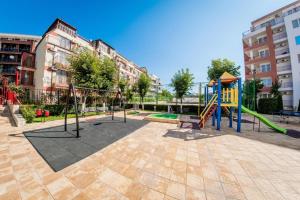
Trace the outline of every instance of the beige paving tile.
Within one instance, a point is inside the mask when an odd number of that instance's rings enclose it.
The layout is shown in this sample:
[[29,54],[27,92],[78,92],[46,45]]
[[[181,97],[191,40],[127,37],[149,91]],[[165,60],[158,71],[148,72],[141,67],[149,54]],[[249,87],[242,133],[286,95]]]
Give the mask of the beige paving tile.
[[174,182],[170,182],[168,185],[166,193],[167,195],[173,197],[177,199],[185,199],[186,191],[185,185],[178,183]]
[[202,190],[192,188],[188,186],[186,190],[186,199],[189,200],[206,200],[206,196],[204,191]]
[[189,173],[187,173],[187,179],[186,184],[191,187],[196,189],[203,190],[204,190],[204,182],[203,177],[199,176],[195,174]]
[[[28,125],[22,130],[12,127],[5,131],[0,130],[0,199],[20,199],[25,200],[44,199],[82,200],[113,199],[205,199],[210,200],[215,199],[219,200],[226,199],[263,199],[280,200],[299,199],[300,168],[300,152],[292,149],[296,147],[300,148],[300,142],[282,135],[270,133],[266,131],[258,134],[252,132],[252,126],[244,124],[245,132],[237,135],[230,129],[222,126],[222,134],[216,134],[217,132],[209,126],[201,131],[201,135],[208,135],[213,137],[190,140],[184,140],[187,129],[180,129],[182,138],[165,136],[166,131],[176,129],[176,125],[156,123],[150,123],[140,129],[100,151],[58,172],[54,172],[34,149],[25,137],[12,137],[7,135],[13,133],[19,133],[24,130],[43,128],[55,125],[61,125],[64,121]],[[284,145],[291,148],[280,147]]]

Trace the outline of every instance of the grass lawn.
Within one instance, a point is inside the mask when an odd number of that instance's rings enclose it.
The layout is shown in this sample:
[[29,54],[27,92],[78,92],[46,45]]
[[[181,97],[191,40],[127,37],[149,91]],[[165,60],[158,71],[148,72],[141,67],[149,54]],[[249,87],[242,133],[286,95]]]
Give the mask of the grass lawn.
[[[45,118],[41,117],[38,117],[37,119],[37,117],[33,119],[33,123],[37,123],[44,122],[45,119],[45,122],[50,121],[52,121],[64,119],[65,116],[64,115],[60,115],[58,116],[50,116]],[[98,115],[104,114],[102,113],[92,112],[89,112],[85,113],[84,117]],[[76,116],[76,115],[72,113],[73,114],[68,114],[68,118],[75,118]],[[81,116],[79,115],[79,117],[83,117]]]

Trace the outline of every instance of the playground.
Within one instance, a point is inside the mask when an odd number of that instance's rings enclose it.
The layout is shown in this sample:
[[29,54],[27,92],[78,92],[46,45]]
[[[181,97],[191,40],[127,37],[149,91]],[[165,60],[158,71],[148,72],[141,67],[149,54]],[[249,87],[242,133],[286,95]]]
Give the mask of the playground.
[[[76,97],[76,88],[70,85],[64,112],[65,119],[40,123],[28,124],[22,128],[8,126],[0,131],[1,135],[0,139],[2,151],[0,151],[1,160],[0,165],[10,174],[1,181],[1,198],[20,199],[101,199],[221,199],[300,199],[299,187],[300,179],[299,169],[300,163],[300,142],[298,138],[289,136],[289,130],[299,130],[299,124],[296,118],[291,118],[289,123],[281,123],[272,119],[272,116],[262,115],[243,107],[241,103],[241,79],[224,73],[219,80],[209,82],[205,87],[205,106],[197,116],[184,115],[172,113],[126,110],[126,106],[119,92],[112,92],[111,107],[105,114],[83,117],[78,116],[78,107]],[[68,118],[68,109],[75,109],[75,118]],[[119,105],[120,110],[114,111],[115,105]]]

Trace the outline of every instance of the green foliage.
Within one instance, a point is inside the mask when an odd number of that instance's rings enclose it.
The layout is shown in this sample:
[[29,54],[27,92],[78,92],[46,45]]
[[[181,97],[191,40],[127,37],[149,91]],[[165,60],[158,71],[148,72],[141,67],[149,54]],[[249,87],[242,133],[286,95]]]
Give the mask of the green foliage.
[[279,96],[281,93],[279,91],[279,87],[280,89],[281,85],[278,80],[277,78],[272,84],[271,89],[271,94],[275,97]]
[[265,114],[272,114],[274,112],[280,112],[278,111],[282,110],[282,98],[280,94],[278,97],[274,98],[263,98],[259,99],[258,104],[258,112]]
[[174,90],[176,95],[176,98],[180,98],[182,102],[182,100],[183,96],[187,94],[193,85],[193,78],[194,80],[193,74],[189,72],[189,69],[182,69],[175,73],[174,75],[172,79],[171,78],[171,82],[170,86],[173,87]]
[[278,111],[283,110],[283,104],[282,95],[280,94],[276,97],[277,103],[277,109],[276,110]]
[[211,61],[211,64],[208,68],[208,80],[216,80],[225,72],[227,72],[231,74],[236,77],[240,75],[240,66],[237,66],[234,62],[227,59],[215,59]]
[[173,95],[168,90],[164,89],[163,89],[159,95],[159,100],[164,100],[171,101],[173,99]]
[[95,88],[98,83],[96,82],[100,79],[98,77],[101,64],[101,61],[96,54],[88,50],[83,50],[76,54],[71,55],[68,59],[70,63],[71,68],[72,78],[75,82],[76,85],[82,87],[88,87]]
[[96,87],[99,89],[105,90],[109,90],[113,88],[115,86],[117,78],[117,66],[114,60],[107,58],[103,58],[105,59],[101,60],[100,68],[99,69],[96,77],[97,81]]
[[126,79],[121,78],[118,83],[118,86],[122,93],[125,91],[127,84],[128,86],[128,81],[124,80]]
[[85,49],[86,50],[81,51],[76,54],[71,55],[68,59],[70,63],[71,67],[72,78],[77,86],[83,87],[96,88],[107,90],[113,88],[116,81],[116,71],[117,67],[115,62],[109,58],[105,58],[101,60],[96,54],[90,51]]
[[127,88],[125,92],[125,97],[127,102],[131,102],[133,99],[134,93],[132,89],[131,88]]
[[24,91],[23,87],[19,85],[20,86],[16,86],[15,83],[10,83],[8,87],[9,87],[9,90],[13,91],[17,96],[21,96],[24,95]]
[[56,116],[61,115],[63,113],[65,106],[66,105],[57,105],[53,104],[55,105],[45,105],[44,109],[47,110],[49,110],[51,116],[55,115]]
[[137,83],[137,91],[141,99],[141,102],[143,102],[144,98],[148,91],[150,87],[151,81],[151,80],[147,74],[143,73],[142,73],[139,78],[138,82]]
[[22,115],[26,121],[26,123],[32,123],[34,118],[35,118],[35,114],[36,116],[34,108],[31,106],[21,106],[20,109]]
[[[259,91],[263,88],[263,86],[262,82],[258,79],[256,79],[254,83],[254,80],[251,80],[244,82],[243,87],[243,105],[249,108],[250,109],[255,110],[257,110],[253,108],[255,108],[257,107],[255,102],[256,102],[256,96]],[[255,88],[255,92],[254,90]],[[255,100],[254,99],[255,97]]]

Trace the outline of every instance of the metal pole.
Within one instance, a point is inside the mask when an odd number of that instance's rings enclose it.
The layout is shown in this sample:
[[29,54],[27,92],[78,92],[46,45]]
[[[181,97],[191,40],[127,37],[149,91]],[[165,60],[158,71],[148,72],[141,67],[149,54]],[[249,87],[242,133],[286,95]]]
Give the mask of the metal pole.
[[76,117],[76,134],[77,132],[76,137],[78,138],[80,137],[79,132],[79,125],[78,112],[77,101],[75,88],[74,87],[72,83],[71,85],[72,91],[74,98],[75,113]]
[[202,98],[201,100],[202,96],[201,98],[202,94],[202,84],[200,81],[199,88],[199,103],[198,112],[198,116],[200,116],[201,110],[201,102]]

